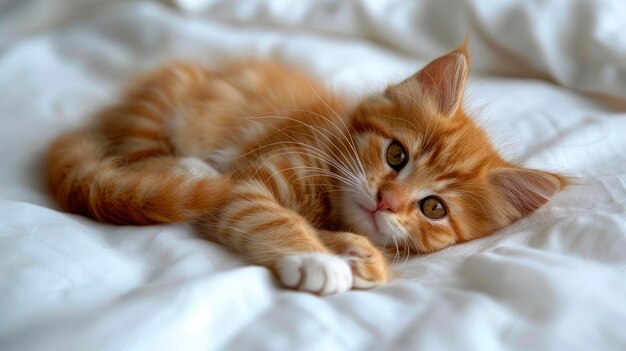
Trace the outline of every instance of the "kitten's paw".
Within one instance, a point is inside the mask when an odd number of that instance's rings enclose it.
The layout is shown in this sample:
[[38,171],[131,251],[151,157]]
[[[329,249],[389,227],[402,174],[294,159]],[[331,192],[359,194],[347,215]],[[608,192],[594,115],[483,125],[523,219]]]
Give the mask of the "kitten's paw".
[[353,288],[362,289],[369,289],[386,283],[389,279],[389,274],[388,265],[383,253],[370,242],[366,237],[348,232],[319,231],[318,235],[325,245],[345,260],[350,266],[353,276]]
[[386,283],[389,279],[388,267],[387,262],[382,252],[377,248],[365,237],[350,233],[335,233],[335,249],[339,255],[346,259],[350,266],[353,274],[353,288],[362,289],[369,289]]
[[369,289],[383,284],[388,281],[388,272],[387,265],[381,253],[377,250],[373,251],[369,250],[363,250],[360,248],[351,248],[343,254],[350,266],[353,276],[353,288],[362,289]]
[[281,281],[285,286],[296,289],[324,295],[348,291],[353,286],[352,268],[345,259],[333,255],[321,253],[307,253],[305,254],[295,254],[287,256],[280,261],[277,268],[278,274]]

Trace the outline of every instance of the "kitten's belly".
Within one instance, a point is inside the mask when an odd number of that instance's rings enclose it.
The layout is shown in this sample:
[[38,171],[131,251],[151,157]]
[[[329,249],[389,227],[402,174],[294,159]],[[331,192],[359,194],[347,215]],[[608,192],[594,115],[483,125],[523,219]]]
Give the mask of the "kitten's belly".
[[[268,133],[272,128],[257,122],[251,122],[242,117],[235,117],[241,120],[238,126],[221,126],[209,127],[211,130],[204,130],[204,126],[197,126],[195,138],[188,138],[183,142],[177,143],[176,147],[180,155],[199,158],[208,163],[216,170],[221,173],[228,173],[243,168],[248,167],[257,158],[261,157],[262,149],[251,152],[259,142],[259,140],[263,140]],[[205,131],[202,133],[197,131]],[[216,130],[220,132],[216,134]]]
[[[207,163],[220,174],[232,173],[236,178],[251,177],[267,185],[278,201],[284,206],[302,214],[308,221],[318,227],[323,227],[330,218],[331,206],[328,189],[323,184],[331,184],[331,179],[323,173],[328,171],[327,166],[317,154],[308,152],[307,147],[293,145],[298,142],[305,143],[312,141],[299,141],[287,131],[277,133],[277,126],[259,125],[248,125],[246,130],[236,130],[223,137],[220,147],[214,147],[215,144],[206,144],[199,147],[201,139],[184,151],[185,155],[200,159]],[[303,169],[319,169],[323,171],[317,173],[313,172],[304,173],[299,171]]]

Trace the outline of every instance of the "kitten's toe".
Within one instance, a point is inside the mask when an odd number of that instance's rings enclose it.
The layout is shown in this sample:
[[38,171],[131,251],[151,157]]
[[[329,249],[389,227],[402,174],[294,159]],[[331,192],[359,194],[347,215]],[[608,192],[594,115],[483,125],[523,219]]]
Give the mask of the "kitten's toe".
[[386,283],[389,279],[387,266],[383,256],[378,250],[363,250],[363,248],[353,248],[344,254],[353,274],[353,288],[360,289],[369,289]]
[[343,259],[333,255],[321,253],[307,253],[290,255],[282,259],[278,266],[278,274],[281,281],[287,287],[324,295],[348,291],[352,286],[353,281],[351,266]]
[[366,237],[348,232],[338,232],[320,231],[319,234],[325,244],[348,263],[352,272],[353,280],[352,288],[361,289],[369,289],[386,283],[389,279],[388,265],[383,253],[370,242]]
[[348,260],[353,274],[353,288],[360,289],[370,289],[383,284],[388,281],[387,273],[383,266],[362,261]]

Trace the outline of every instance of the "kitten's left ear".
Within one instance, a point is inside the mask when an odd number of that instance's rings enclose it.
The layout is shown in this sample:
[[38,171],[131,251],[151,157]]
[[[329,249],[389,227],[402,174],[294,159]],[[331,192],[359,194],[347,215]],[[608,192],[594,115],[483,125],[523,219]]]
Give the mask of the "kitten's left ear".
[[432,61],[427,65],[415,74],[399,84],[388,87],[385,93],[396,100],[408,103],[416,103],[433,104],[437,111],[446,116],[454,114],[461,105],[463,93],[469,70],[469,57],[467,51],[465,42],[461,47]]
[[506,222],[501,224],[506,225],[523,217],[531,213],[546,203],[558,192],[566,187],[569,183],[568,179],[559,175],[536,170],[514,167],[499,169],[492,172],[489,177],[490,182],[495,188],[496,195],[500,202],[498,208],[506,218],[500,219]]

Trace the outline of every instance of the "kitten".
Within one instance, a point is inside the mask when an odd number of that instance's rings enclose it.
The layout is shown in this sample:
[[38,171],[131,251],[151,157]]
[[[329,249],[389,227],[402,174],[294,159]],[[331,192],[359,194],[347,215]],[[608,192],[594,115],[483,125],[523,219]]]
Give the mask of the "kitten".
[[53,194],[64,209],[110,223],[137,224],[190,221],[202,236],[240,252],[250,263],[268,266],[285,286],[323,295],[379,285],[389,280],[388,265],[381,250],[387,249],[426,253],[492,233],[539,208],[567,184],[567,179],[556,174],[522,168],[502,159],[485,134],[462,110],[462,99],[469,68],[468,52],[462,47],[432,61],[416,74],[353,107],[299,72],[274,62],[255,61],[232,64],[212,72],[197,65],[180,63],[165,67],[143,78],[125,96],[121,103],[102,112],[89,126],[60,137],[49,149],[47,175]]

